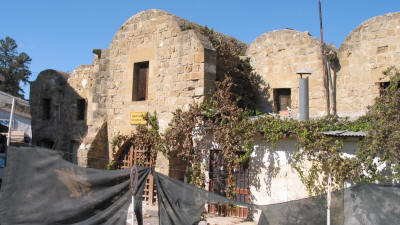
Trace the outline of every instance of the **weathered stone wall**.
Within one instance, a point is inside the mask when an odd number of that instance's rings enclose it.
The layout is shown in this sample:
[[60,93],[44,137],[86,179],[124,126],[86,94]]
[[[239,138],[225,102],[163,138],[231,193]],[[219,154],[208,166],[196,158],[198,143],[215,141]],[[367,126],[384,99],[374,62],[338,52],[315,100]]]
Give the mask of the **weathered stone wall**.
[[[86,98],[84,96],[80,96],[75,89],[71,87],[68,83],[69,74],[53,70],[45,70],[39,74],[38,79],[31,84],[30,100],[32,121],[33,144],[40,144],[43,140],[55,142],[54,143],[53,149],[61,150],[67,153],[67,157],[72,157],[69,155],[71,148],[71,141],[80,139],[86,134],[87,128],[85,121],[76,121],[76,104],[78,99]],[[43,99],[50,99],[50,119],[43,119]]]
[[[109,140],[119,133],[126,134],[132,131],[135,126],[129,123],[130,112],[157,112],[161,130],[166,129],[173,113],[177,108],[186,109],[190,103],[202,101],[206,95],[213,89],[216,75],[216,54],[211,42],[197,30],[192,28],[199,26],[160,10],[149,10],[137,14],[128,20],[119,30],[110,44],[109,53],[108,74],[109,78],[108,82],[107,111]],[[133,63],[149,61],[148,92],[148,98],[143,101],[132,101],[133,75]],[[168,161],[159,153],[156,164],[156,170],[167,174],[168,168]],[[222,41],[229,38],[221,37]]]
[[265,33],[252,42],[245,55],[250,57],[251,63],[256,73],[261,76],[267,85],[269,85],[269,99],[262,99],[259,104],[262,111],[269,112],[273,112],[273,88],[291,88],[291,102],[292,116],[298,119],[298,107],[299,103],[298,96],[298,89],[299,85],[297,72],[304,69],[309,70],[312,74],[309,79],[309,94],[310,100],[309,104],[310,110],[310,116],[316,117],[325,115],[325,102],[323,81],[322,72],[322,60],[319,40],[313,37],[307,32],[301,32],[287,29]]
[[379,87],[378,82],[386,81],[379,79],[383,77],[382,72],[391,66],[395,66],[399,67],[400,59],[400,12],[397,12],[371,18],[360,25],[348,35],[340,47],[338,56],[341,64],[341,69],[338,73],[337,80],[337,107],[339,116],[347,116],[355,118],[366,113],[367,107],[374,104],[374,100],[379,94]]

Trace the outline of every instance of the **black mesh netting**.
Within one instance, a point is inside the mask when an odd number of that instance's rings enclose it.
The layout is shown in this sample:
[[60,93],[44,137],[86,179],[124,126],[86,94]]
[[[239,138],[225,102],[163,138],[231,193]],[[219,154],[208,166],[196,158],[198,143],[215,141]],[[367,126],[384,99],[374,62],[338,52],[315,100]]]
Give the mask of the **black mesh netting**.
[[160,225],[191,225],[196,224],[200,219],[201,214],[204,209],[206,203],[227,203],[235,205],[251,206],[251,205],[231,200],[214,193],[198,188],[194,186],[172,178],[158,173],[154,173],[154,177],[157,189],[157,194],[159,210]]
[[[64,160],[59,152],[37,148],[9,148],[5,178],[0,194],[0,224],[4,225],[15,224],[82,224],[125,224],[131,197],[129,189],[129,169],[109,171],[78,167]],[[227,199],[214,193],[203,190],[153,171],[156,185],[159,210],[159,225],[193,225],[198,222],[206,203],[226,203],[262,209],[259,225],[316,225],[326,224],[326,196],[320,196],[277,204],[263,206],[249,205]],[[353,187],[332,193],[331,208],[331,225],[353,225],[400,224],[400,186],[368,184],[361,184]],[[140,190],[135,197],[135,211],[137,216],[141,217],[141,198],[145,181],[150,169],[138,167]],[[137,218],[140,225],[141,218]]]
[[[37,148],[17,148],[9,147],[7,165],[1,191],[0,202],[0,224],[4,225],[27,224],[49,225],[60,224],[125,224],[129,205],[131,201],[129,187],[130,169],[109,171],[79,167],[62,159],[60,152]],[[139,167],[139,191],[137,196],[141,196],[146,178],[150,168]],[[138,197],[134,200],[140,202],[142,198]]]
[[[331,198],[331,225],[389,225],[400,224],[400,186],[395,185],[360,184],[349,188],[333,192]],[[327,204],[326,195],[293,201],[263,206],[258,207],[263,210],[259,222],[260,225],[300,225],[304,224],[311,225],[316,225],[327,224]]]

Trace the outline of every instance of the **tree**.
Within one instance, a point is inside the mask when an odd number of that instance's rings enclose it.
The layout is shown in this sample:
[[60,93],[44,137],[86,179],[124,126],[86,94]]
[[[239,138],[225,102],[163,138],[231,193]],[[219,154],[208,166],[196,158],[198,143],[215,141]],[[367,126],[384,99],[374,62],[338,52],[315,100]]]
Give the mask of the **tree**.
[[368,181],[373,181],[390,182],[400,178],[400,87],[400,71],[395,68],[389,68],[384,74],[390,78],[389,86],[382,91],[381,96],[376,99],[376,103],[370,110],[367,115],[370,126],[368,131],[368,135],[361,144],[360,149],[358,153],[358,157],[360,161],[362,174],[361,175],[362,179]]
[[15,96],[23,97],[24,91],[20,86],[20,82],[27,83],[30,75],[31,75],[31,71],[29,69],[29,65],[32,59],[24,52],[18,54],[16,41],[9,37],[4,38],[6,39],[0,39],[0,75],[4,77],[4,82],[0,84],[0,90],[8,93]]

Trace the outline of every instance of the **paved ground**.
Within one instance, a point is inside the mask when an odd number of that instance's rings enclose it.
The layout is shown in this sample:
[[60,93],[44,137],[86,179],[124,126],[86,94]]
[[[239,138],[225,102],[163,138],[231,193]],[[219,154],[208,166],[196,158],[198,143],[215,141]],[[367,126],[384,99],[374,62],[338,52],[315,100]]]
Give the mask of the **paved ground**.
[[[243,221],[245,220],[241,218],[229,217],[221,217],[209,215],[206,215],[207,224],[212,225],[256,225],[256,223],[254,222],[249,222]],[[144,225],[158,225],[158,207],[156,206],[143,205],[143,207]]]

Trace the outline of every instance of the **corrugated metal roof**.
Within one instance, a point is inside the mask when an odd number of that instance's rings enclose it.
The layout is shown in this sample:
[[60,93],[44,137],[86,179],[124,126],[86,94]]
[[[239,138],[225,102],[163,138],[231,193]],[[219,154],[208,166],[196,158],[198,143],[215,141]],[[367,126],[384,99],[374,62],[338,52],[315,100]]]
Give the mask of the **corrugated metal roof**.
[[345,137],[364,137],[368,134],[367,133],[363,131],[359,131],[355,132],[356,131],[340,130],[337,130],[333,131],[326,131],[322,133],[328,136]]

